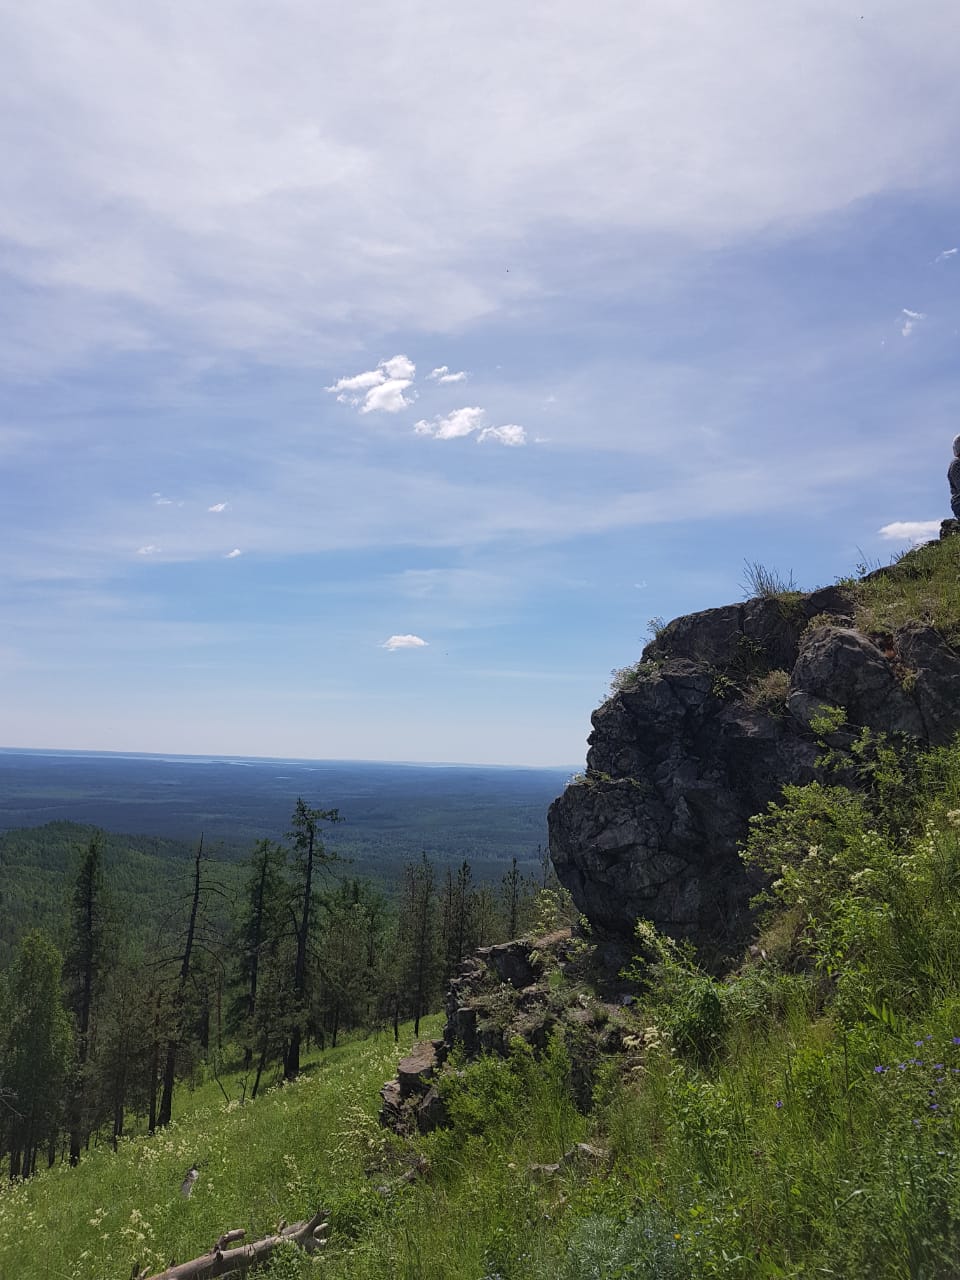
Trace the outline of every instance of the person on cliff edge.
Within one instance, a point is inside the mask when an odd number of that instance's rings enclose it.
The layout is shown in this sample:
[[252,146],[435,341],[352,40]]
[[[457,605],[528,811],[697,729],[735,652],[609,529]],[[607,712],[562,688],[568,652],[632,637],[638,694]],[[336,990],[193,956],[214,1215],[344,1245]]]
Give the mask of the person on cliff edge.
[[948,469],[948,479],[950,487],[952,512],[955,519],[960,520],[960,435],[956,435],[953,441],[953,458]]

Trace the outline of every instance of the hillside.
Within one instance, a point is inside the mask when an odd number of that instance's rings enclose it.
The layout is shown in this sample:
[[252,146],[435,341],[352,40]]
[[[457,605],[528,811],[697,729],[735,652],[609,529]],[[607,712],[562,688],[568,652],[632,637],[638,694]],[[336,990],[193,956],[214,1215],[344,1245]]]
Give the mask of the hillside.
[[[68,822],[57,822],[0,833],[0,968],[8,961],[13,943],[31,928],[42,928],[58,939],[63,927],[66,896],[82,850],[98,832],[94,827]],[[194,849],[185,842],[155,837],[101,833],[105,871],[116,910],[134,935],[141,936],[154,929],[185,886]],[[224,863],[218,874],[232,881],[237,880],[237,868]]]
[[[235,1078],[223,1080],[230,1102],[178,1092],[179,1119],[163,1134],[93,1151],[75,1171],[62,1166],[0,1190],[0,1280],[34,1280],[52,1274],[95,1280],[198,1255],[227,1228],[244,1227],[251,1237],[326,1209],[330,1241],[314,1260],[288,1250],[267,1272],[287,1280],[316,1275],[365,1280],[797,1280],[818,1275],[858,1280],[957,1280],[960,1236],[960,739],[931,742],[859,724],[848,706],[824,700],[806,726],[813,755],[809,777],[793,780],[747,823],[741,858],[763,895],[753,908],[756,933],[721,975],[705,971],[690,944],[641,921],[630,946],[635,958],[612,983],[605,938],[586,927],[483,949],[465,963],[447,995],[445,1035],[400,1068],[397,1085],[384,1089],[384,1129],[376,1123],[380,1086],[397,1072],[399,1053],[389,1036],[356,1041],[319,1056],[302,1079],[240,1106]],[[799,631],[799,650],[823,627],[864,635],[887,663],[883,637],[929,627],[950,651],[960,634],[960,538],[909,554],[892,572],[843,586],[853,610],[845,627],[814,614]],[[202,1161],[195,1196],[180,1198],[179,1180],[192,1160]],[[556,894],[541,899],[542,923],[555,923]],[[790,716],[789,685],[779,681],[781,716]],[[918,686],[903,665],[898,686],[912,696]],[[794,608],[797,600],[772,593],[772,607]]]

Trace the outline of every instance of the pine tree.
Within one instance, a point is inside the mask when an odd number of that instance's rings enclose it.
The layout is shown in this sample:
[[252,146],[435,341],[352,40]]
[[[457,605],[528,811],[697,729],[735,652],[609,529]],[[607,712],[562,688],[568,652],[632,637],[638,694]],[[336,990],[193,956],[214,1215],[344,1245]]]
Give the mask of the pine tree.
[[321,823],[338,823],[341,819],[337,809],[323,810],[310,808],[298,797],[292,820],[291,837],[295,854],[299,883],[299,898],[296,922],[296,943],[292,995],[294,1010],[285,1057],[284,1074],[288,1081],[299,1075],[301,1049],[308,999],[308,965],[311,930],[314,918],[314,879],[317,872],[326,868],[337,859],[337,854],[327,851],[320,836]]
[[319,996],[315,1002],[316,1020],[335,1048],[341,1030],[370,1025],[376,990],[386,913],[384,898],[363,880],[344,880],[333,893],[326,895],[322,903],[323,927],[317,946],[317,964],[320,980]]
[[399,991],[414,1020],[414,1034],[419,1035],[420,1019],[429,1009],[437,987],[439,968],[434,869],[425,852],[420,861],[407,863],[404,869],[399,906],[398,933],[398,965]]
[[[261,840],[256,845],[248,863],[249,871],[242,893],[242,904],[234,935],[237,958],[236,973],[239,990],[230,1012],[230,1029],[239,1035],[244,1045],[244,1068],[248,1069],[252,1062],[258,997],[267,954],[276,954],[285,926],[290,897],[289,886],[285,877],[286,853],[282,846],[268,840]],[[276,974],[276,966],[272,966],[271,973]]]
[[442,907],[441,930],[444,978],[448,978],[457,972],[465,956],[477,946],[476,930],[477,904],[470,865],[465,859],[455,873],[451,867],[446,867]]
[[69,938],[64,965],[64,980],[68,1007],[74,1018],[75,1061],[67,1109],[71,1164],[78,1164],[83,1143],[94,1126],[91,1081],[94,1011],[102,996],[102,985],[109,968],[113,941],[109,935],[108,907],[104,885],[101,838],[97,835],[92,838],[82,856],[72,895]]
[[0,1151],[8,1154],[10,1177],[28,1176],[35,1171],[38,1152],[53,1145],[63,1116],[65,1090],[73,1052],[73,1039],[70,1016],[62,1004],[61,978],[63,959],[57,948],[39,930],[23,938],[7,978],[0,1015],[0,1079],[11,1096],[0,1118]]

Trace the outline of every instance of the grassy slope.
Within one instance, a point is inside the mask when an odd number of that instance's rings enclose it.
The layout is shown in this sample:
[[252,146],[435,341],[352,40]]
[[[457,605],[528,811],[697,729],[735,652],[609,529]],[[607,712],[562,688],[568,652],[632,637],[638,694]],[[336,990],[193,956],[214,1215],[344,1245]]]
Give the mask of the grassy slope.
[[[394,1073],[398,1054],[391,1033],[326,1052],[296,1084],[273,1090],[253,1104],[224,1103],[208,1084],[201,1095],[182,1094],[178,1120],[158,1135],[122,1143],[117,1153],[106,1147],[89,1153],[76,1170],[61,1164],[28,1182],[0,1187],[0,1280],[101,1279],[129,1276],[134,1262],[160,1270],[174,1257],[181,1262],[200,1254],[227,1228],[244,1227],[252,1239],[343,1198],[344,1188],[358,1183],[359,1162],[369,1137],[375,1135],[379,1085]],[[194,1159],[201,1161],[201,1175],[191,1199],[179,1195],[181,1180]]]
[[[382,1134],[374,1119],[379,1084],[391,1074],[397,1056],[390,1038],[347,1046],[326,1056],[308,1079],[240,1109],[194,1095],[191,1109],[169,1131],[0,1192],[0,1279],[125,1277],[133,1261],[160,1263],[195,1255],[227,1227],[243,1226],[253,1235],[327,1205],[333,1226],[330,1250],[315,1264],[277,1266],[277,1277],[315,1274],[354,1280],[538,1280],[837,1277],[849,1280],[946,1280],[959,1275],[960,1237],[960,750],[953,749],[924,772],[910,796],[892,775],[876,783],[887,814],[845,805],[839,792],[805,793],[758,837],[757,855],[782,871],[778,902],[763,939],[766,956],[723,984],[712,981],[665,945],[654,985],[631,1012],[627,1053],[595,1072],[595,1108],[584,1117],[571,1104],[570,1081],[581,1047],[573,1029],[538,1063],[522,1052],[469,1065],[444,1083],[453,1126],[406,1144]],[[914,608],[951,629],[959,541],[920,557]],[[553,1161],[585,1137],[608,1154],[544,1177],[530,1173],[531,1162]],[[897,595],[867,584],[861,606],[887,625],[903,612]],[[179,1179],[195,1157],[205,1162],[193,1200],[178,1197]]]

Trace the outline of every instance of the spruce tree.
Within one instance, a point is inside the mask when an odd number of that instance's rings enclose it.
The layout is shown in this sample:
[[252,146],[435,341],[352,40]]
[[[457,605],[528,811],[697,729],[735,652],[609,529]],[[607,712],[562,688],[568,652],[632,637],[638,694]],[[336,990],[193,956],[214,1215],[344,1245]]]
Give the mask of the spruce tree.
[[0,1013],[0,1079],[11,1096],[0,1117],[0,1152],[8,1154],[10,1177],[27,1177],[35,1171],[38,1153],[44,1149],[52,1151],[64,1112],[64,1100],[73,1051],[72,1021],[62,1002],[61,980],[63,961],[60,951],[39,931],[27,935],[22,941],[7,977]]
[[292,820],[291,838],[295,855],[299,891],[295,931],[296,950],[294,965],[292,997],[294,1004],[293,1017],[285,1055],[284,1074],[288,1081],[299,1075],[301,1049],[308,1002],[308,966],[311,931],[314,920],[315,875],[337,860],[337,855],[326,849],[320,836],[321,823],[338,823],[341,819],[337,809],[326,810],[310,808],[298,797]]
[[94,1124],[91,1074],[95,1008],[100,1004],[103,983],[108,972],[114,941],[110,936],[110,924],[104,883],[101,838],[95,834],[83,853],[74,885],[70,914],[70,930],[64,965],[64,981],[68,1007],[73,1016],[75,1056],[67,1109],[71,1165],[79,1162],[82,1146]]

